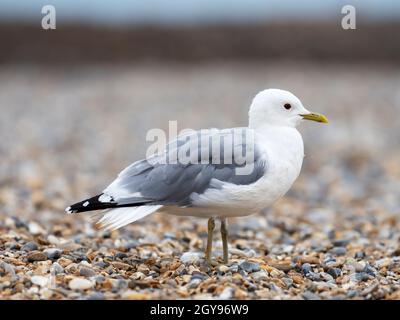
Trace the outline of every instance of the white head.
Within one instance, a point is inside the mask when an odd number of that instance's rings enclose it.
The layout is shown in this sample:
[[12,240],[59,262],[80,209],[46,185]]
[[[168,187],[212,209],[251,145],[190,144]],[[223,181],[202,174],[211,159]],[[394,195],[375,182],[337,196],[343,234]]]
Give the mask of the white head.
[[300,100],[294,95],[288,91],[277,89],[268,89],[260,92],[255,96],[250,107],[249,116],[249,127],[254,128],[265,125],[295,127],[304,119],[327,123],[326,117],[320,114],[310,112],[310,111],[305,108]]

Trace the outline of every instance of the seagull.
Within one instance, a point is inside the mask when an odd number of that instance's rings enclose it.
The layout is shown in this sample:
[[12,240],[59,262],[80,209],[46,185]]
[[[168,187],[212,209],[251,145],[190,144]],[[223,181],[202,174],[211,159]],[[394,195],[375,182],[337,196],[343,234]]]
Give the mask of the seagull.
[[220,227],[223,249],[223,262],[228,264],[228,240],[227,217],[240,217],[255,214],[269,207],[286,193],[300,174],[304,155],[304,148],[302,136],[296,128],[304,119],[324,123],[329,122],[324,115],[308,111],[296,96],[288,91],[277,89],[266,89],[257,94],[250,105],[248,127],[239,128],[199,130],[180,135],[168,143],[163,151],[135,162],[120,172],[116,179],[99,194],[69,206],[66,210],[69,214],[97,210],[102,210],[99,225],[107,230],[115,230],[136,221],[157,211],[168,214],[208,218],[208,234],[205,255],[207,262],[211,264],[212,243],[216,220],[220,220]]

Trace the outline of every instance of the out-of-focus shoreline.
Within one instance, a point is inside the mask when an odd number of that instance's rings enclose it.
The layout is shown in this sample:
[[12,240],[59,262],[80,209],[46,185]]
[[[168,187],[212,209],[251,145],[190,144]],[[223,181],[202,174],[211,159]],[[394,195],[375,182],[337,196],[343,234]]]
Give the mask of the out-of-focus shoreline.
[[19,63],[46,65],[66,65],[110,63],[114,64],[156,62],[188,63],[210,61],[266,61],[278,59],[285,60],[324,62],[357,63],[358,62],[400,64],[400,41],[394,36],[400,32],[400,23],[393,22],[372,24],[357,24],[357,30],[342,30],[339,21],[335,23],[279,23],[244,25],[228,25],[159,27],[151,26],[120,28],[68,25],[57,25],[57,30],[43,30],[40,25],[0,23],[0,64]]

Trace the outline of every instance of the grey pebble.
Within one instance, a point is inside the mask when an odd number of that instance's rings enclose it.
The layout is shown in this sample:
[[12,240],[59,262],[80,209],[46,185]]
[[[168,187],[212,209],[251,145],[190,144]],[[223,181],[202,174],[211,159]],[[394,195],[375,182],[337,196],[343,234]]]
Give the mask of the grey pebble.
[[375,277],[377,274],[377,270],[374,268],[368,263],[367,263],[363,271],[364,272],[371,276]]
[[229,270],[234,273],[238,272],[239,268],[239,265],[237,264],[233,264],[233,265],[229,267]]
[[304,263],[301,267],[301,269],[304,274],[309,274],[307,273],[311,272],[312,268],[311,264],[307,263]]
[[345,239],[337,239],[335,240],[334,240],[332,244],[333,244],[334,247],[344,247],[348,245],[350,241]]
[[357,252],[356,251],[355,258],[357,259],[361,259],[365,257],[365,253],[361,251]]
[[90,300],[104,300],[104,296],[103,293],[99,292],[95,292],[91,294],[85,299]]
[[117,252],[114,256],[115,259],[123,259],[128,257],[129,256],[125,253],[121,252]]
[[83,266],[80,270],[80,275],[86,277],[92,277],[96,276],[96,272],[90,268],[84,267]]
[[332,268],[328,269],[327,273],[333,277],[335,279],[340,276],[342,272],[340,268]]
[[128,242],[124,245],[125,250],[126,249],[129,250],[133,248],[137,248],[135,247],[139,246],[139,242],[135,240],[133,240]]
[[25,251],[28,252],[33,251],[38,249],[38,246],[36,242],[34,242],[32,241],[27,243],[21,247],[21,251]]
[[313,281],[321,281],[322,279],[320,274],[318,273],[317,273],[310,271],[310,272],[306,274],[306,277]]
[[293,284],[293,280],[291,278],[287,277],[283,277],[282,280],[285,284],[287,288],[291,287]]
[[350,275],[350,279],[353,281],[366,281],[370,279],[370,277],[367,273],[363,272],[356,272],[358,273],[354,273]]
[[61,249],[53,248],[47,248],[49,249],[45,249],[43,252],[47,255],[48,259],[54,260],[60,258],[62,253],[62,251]]
[[99,269],[104,269],[108,267],[109,265],[110,264],[103,261],[100,261],[93,264],[96,267],[101,268]]
[[356,290],[352,290],[352,289],[347,292],[347,297],[352,298],[358,295],[358,291]]
[[339,246],[340,247],[335,247],[333,248],[329,251],[330,253],[335,255],[342,256],[346,254],[347,253],[347,249],[345,247]]
[[5,248],[8,250],[17,250],[19,246],[18,247],[18,243],[14,242],[6,242],[5,244]]
[[305,291],[302,295],[302,297],[306,300],[320,300],[320,297],[312,292],[310,291]]
[[57,274],[64,273],[64,269],[59,263],[55,262],[52,265],[52,267],[56,275]]
[[238,267],[247,272],[256,272],[260,270],[261,270],[260,265],[257,263],[247,261],[243,261]]
[[195,271],[192,274],[191,281],[196,280],[204,280],[206,276],[203,273]]

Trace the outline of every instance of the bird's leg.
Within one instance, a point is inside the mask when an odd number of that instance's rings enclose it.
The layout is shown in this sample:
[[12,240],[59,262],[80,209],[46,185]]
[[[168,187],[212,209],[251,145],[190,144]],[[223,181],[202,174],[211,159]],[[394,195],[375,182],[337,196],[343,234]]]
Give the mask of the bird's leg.
[[221,233],[223,248],[223,261],[226,265],[228,262],[228,243],[227,238],[228,234],[227,227],[227,219],[225,218],[220,218],[221,222],[221,230],[220,228]]
[[213,237],[213,233],[215,226],[215,219],[213,218],[209,218],[208,223],[208,236],[206,250],[205,255],[208,263],[211,264],[212,243]]

